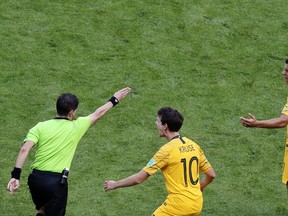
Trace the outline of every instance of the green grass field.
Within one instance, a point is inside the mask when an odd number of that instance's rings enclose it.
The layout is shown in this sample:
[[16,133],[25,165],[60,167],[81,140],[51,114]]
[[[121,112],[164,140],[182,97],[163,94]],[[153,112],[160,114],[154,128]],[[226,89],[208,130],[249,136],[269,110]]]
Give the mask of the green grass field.
[[238,118],[250,112],[260,119],[270,118],[279,116],[287,97],[287,88],[281,74],[285,59],[288,55],[287,45],[288,27],[286,1],[259,0],[251,1],[245,0],[237,1],[227,0],[211,1],[162,0],[158,1],[68,0],[55,1],[3,0],[0,4],[0,105],[0,147],[0,216],[20,216],[35,215],[34,207],[28,189],[27,182],[34,151],[29,156],[23,169],[20,189],[11,197],[6,189],[22,140],[30,128],[38,122],[53,118],[55,114],[55,102],[59,94],[70,91],[80,98],[79,116],[87,115],[106,102],[115,91],[126,86],[132,87],[133,91],[129,96],[89,130],[80,143],[73,161],[69,181],[69,197],[67,209],[67,216],[149,216],[164,200],[167,194],[162,176],[160,172],[141,185],[105,193],[102,188],[105,180],[123,178],[143,168],[153,155],[166,141],[159,138],[154,123],[157,110],[163,106],[173,106],[183,113],[185,119],[181,134],[194,140],[201,146],[217,173],[217,178],[204,192],[203,216],[286,216],[288,212],[286,187],[281,183],[282,166],[286,130],[251,129],[243,128]]

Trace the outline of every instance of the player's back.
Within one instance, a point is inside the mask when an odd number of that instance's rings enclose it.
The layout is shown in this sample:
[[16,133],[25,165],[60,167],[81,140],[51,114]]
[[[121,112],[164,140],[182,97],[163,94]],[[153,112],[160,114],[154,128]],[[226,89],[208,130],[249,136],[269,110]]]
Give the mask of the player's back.
[[174,209],[175,213],[183,213],[183,211],[188,212],[186,213],[201,211],[203,202],[202,193],[200,189],[200,178],[199,173],[204,163],[206,169],[210,168],[211,166],[205,157],[200,147],[196,143],[189,139],[185,137],[177,136],[161,148],[169,154],[167,165],[161,169],[164,176],[167,189],[169,193],[166,201],[169,206]]

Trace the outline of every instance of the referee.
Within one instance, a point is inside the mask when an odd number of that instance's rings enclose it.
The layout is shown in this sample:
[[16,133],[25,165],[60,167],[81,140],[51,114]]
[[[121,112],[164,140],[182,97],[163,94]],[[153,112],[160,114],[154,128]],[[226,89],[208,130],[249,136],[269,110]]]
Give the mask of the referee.
[[35,159],[31,166],[32,171],[28,178],[28,183],[31,195],[37,211],[36,215],[57,216],[61,216],[65,215],[68,195],[68,188],[67,179],[72,160],[77,146],[80,140],[89,128],[121,100],[132,90],[128,86],[116,92],[107,103],[100,107],[94,112],[88,116],[75,119],[79,101],[75,95],[69,93],[60,95],[56,103],[57,112],[57,116],[53,119],[42,122],[40,122],[30,129],[19,152],[14,169],[11,173],[11,179],[8,184],[7,187],[11,194],[20,186],[20,174],[26,158],[34,145],[36,149]]

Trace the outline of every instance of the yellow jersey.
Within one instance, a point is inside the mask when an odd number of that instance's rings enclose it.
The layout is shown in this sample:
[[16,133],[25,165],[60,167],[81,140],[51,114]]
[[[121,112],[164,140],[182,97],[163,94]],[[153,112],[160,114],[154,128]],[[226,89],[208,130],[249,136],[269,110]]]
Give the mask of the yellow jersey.
[[165,182],[168,193],[168,195],[164,203],[160,206],[161,210],[169,215],[187,215],[199,212],[201,212],[203,203],[202,193],[200,189],[200,178],[199,173],[206,173],[211,167],[211,166],[200,147],[193,141],[185,137],[177,136],[160,148],[158,152],[153,157],[143,169],[146,172],[150,175],[154,175],[159,170],[161,170],[165,179]]
[[[286,126],[287,130],[286,135],[286,143],[285,147],[284,162],[282,176],[282,182],[285,184],[287,184],[288,180],[288,126]],[[285,105],[283,108],[281,113],[287,115],[288,115],[288,97]]]

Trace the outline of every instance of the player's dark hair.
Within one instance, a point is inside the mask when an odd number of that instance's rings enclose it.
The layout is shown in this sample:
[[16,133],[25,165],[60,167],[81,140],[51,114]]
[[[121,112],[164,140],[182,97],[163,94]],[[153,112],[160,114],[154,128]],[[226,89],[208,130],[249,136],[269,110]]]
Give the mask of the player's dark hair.
[[173,132],[178,132],[182,126],[184,119],[182,115],[175,109],[168,107],[162,107],[157,113],[160,118],[163,125],[166,124],[167,124],[170,131]]
[[58,98],[56,105],[57,110],[57,114],[63,116],[67,116],[70,111],[72,110],[76,110],[78,106],[79,102],[78,98],[74,95],[69,93],[65,93],[61,95]]
[[288,57],[285,61],[286,64],[288,64]]

